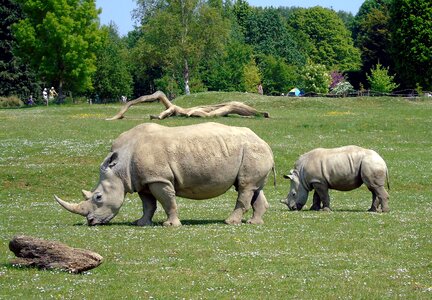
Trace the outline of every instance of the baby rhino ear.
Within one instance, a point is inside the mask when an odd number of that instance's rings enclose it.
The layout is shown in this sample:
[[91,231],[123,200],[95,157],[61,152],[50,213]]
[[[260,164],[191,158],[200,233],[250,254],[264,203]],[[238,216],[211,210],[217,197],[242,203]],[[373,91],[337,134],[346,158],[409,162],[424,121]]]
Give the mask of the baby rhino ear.
[[282,176],[286,179],[293,180],[293,170],[290,170],[289,174],[285,175]]

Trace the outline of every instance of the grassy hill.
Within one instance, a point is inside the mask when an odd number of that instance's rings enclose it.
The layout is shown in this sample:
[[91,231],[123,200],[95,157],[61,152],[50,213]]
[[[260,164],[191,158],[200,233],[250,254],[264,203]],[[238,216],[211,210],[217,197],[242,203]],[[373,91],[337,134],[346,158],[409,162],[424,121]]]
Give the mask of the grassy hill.
[[[383,299],[387,298],[430,299],[432,295],[432,101],[412,101],[396,98],[303,98],[269,97],[239,93],[203,93],[175,99],[175,104],[185,107],[231,101],[242,101],[256,108],[270,113],[271,119],[231,117],[205,119],[191,118],[171,118],[160,121],[149,121],[149,115],[160,113],[164,109],[158,102],[131,107],[122,121],[104,121],[118,111],[119,105],[85,105],[38,107],[0,111],[0,299],[44,299],[49,298],[76,299],[303,299]],[[136,194],[129,195],[117,217],[107,226],[87,227],[83,217],[66,212],[53,200],[53,193],[73,202],[81,201],[80,189],[92,189],[98,181],[100,164],[108,152],[112,141],[122,132],[144,122],[155,122],[168,126],[192,124],[209,121],[251,128],[273,148],[277,171],[277,188],[273,187],[271,177],[264,191],[271,206],[264,217],[265,225],[228,226],[222,223],[234,207],[236,194],[232,189],[221,197],[204,201],[178,199],[182,228],[165,228],[160,225],[166,216],[159,207],[154,219],[158,226],[142,228],[129,225],[142,214],[141,202]],[[331,191],[332,213],[304,211],[291,212],[278,201],[287,195],[289,184],[281,175],[289,171],[300,154],[317,147],[335,147],[354,144],[376,150],[386,160],[390,174],[390,214],[366,213],[371,203],[371,193],[364,187],[351,192]],[[9,263],[14,254],[8,250],[8,242],[18,233],[62,242],[74,247],[86,248],[99,253],[106,259],[101,266],[82,275],[13,267]]]

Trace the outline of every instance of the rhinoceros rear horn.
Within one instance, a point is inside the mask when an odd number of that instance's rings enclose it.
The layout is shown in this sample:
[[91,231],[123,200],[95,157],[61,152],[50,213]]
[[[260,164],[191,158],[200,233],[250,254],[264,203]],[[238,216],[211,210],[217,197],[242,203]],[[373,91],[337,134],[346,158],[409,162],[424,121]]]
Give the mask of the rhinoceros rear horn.
[[78,204],[74,204],[64,201],[55,195],[54,196],[56,201],[63,207],[67,210],[73,213],[78,214],[83,216],[87,216],[89,212],[85,202],[82,202]]

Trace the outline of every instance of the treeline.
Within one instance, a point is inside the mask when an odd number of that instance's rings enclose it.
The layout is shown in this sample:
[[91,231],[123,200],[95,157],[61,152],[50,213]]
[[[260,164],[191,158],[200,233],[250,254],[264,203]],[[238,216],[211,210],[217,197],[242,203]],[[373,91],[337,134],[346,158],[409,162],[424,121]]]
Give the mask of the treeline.
[[39,97],[42,86],[55,86],[62,96],[65,92],[88,97],[98,101],[118,101],[122,95],[134,97],[162,90],[172,98],[185,93],[204,91],[239,91],[256,92],[260,84],[265,94],[272,95],[285,94],[295,87],[307,93],[348,93],[352,90],[372,89],[376,91],[387,92],[397,89],[432,90],[432,2],[428,0],[366,0],[356,15],[320,7],[306,8],[291,7],[269,8],[251,7],[246,0],[233,1],[211,0],[137,0],[137,8],[133,14],[138,26],[124,37],[120,37],[115,24],[100,27],[94,0],[72,0],[68,1],[48,0],[7,0],[1,9],[2,33],[2,54],[0,95],[26,95],[33,93]]

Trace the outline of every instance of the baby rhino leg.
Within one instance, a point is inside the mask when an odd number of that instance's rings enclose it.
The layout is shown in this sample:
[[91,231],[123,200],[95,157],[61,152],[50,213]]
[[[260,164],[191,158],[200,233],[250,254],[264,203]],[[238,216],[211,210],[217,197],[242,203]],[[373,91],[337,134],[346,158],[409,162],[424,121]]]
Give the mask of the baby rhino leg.
[[247,223],[252,224],[262,224],[264,223],[262,219],[262,217],[268,208],[269,206],[263,191],[259,190],[260,191],[256,191],[252,200],[252,204],[253,212],[252,218],[247,221]]

